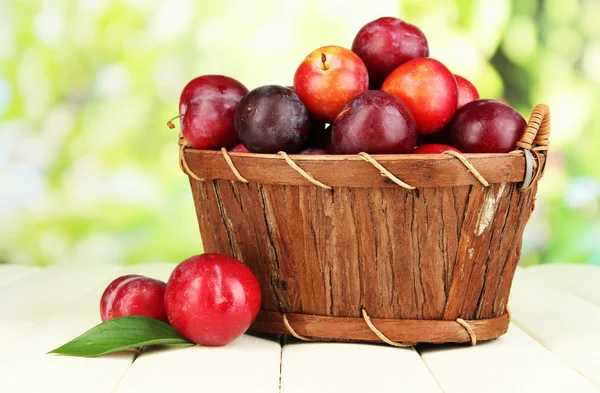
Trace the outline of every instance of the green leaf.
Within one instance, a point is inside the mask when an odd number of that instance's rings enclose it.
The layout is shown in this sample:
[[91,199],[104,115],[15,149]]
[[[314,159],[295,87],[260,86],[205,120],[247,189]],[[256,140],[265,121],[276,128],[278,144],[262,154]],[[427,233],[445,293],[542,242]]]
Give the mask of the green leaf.
[[149,317],[133,316],[127,316],[109,320],[94,327],[78,337],[67,343],[47,353],[56,354],[83,357],[94,357],[118,351],[154,345],[175,344],[194,344],[181,336],[169,325],[163,322]]

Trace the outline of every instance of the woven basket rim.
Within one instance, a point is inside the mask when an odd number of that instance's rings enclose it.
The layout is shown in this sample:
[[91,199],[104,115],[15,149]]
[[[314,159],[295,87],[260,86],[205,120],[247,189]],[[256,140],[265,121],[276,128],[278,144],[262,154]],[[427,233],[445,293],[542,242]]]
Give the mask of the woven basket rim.
[[[365,161],[357,154],[329,154],[315,155],[292,153],[287,154],[296,161],[310,161],[314,162],[321,161],[325,163],[353,161]],[[443,153],[437,154],[419,154],[408,153],[404,154],[369,154],[378,161],[414,160],[435,161],[441,158],[447,158],[447,155]],[[462,153],[467,158],[488,158],[505,159],[515,155],[523,155],[523,151],[518,148],[508,153]],[[249,157],[266,160],[281,160],[281,156],[278,154],[234,152],[228,151],[228,154],[233,157]],[[197,154],[201,154],[221,156],[222,152],[218,150],[212,150],[198,149],[191,147],[186,147],[186,152],[193,152]]]
[[[375,163],[366,161],[361,155],[316,156],[306,155],[291,155],[240,153],[184,148],[181,153],[181,164],[183,171],[196,180],[214,180],[219,179],[264,184],[282,184],[303,186],[316,185],[322,188],[341,187],[403,187],[408,189],[426,187],[447,187],[482,184],[509,183],[520,183],[526,179],[526,160],[524,152],[471,154],[461,155],[464,160],[446,153],[440,154],[373,155],[369,156]],[[540,155],[537,160],[545,160],[544,155]]]
[[524,183],[523,188],[528,188],[541,177],[545,165],[550,133],[550,112],[547,105],[539,104],[534,109],[521,139],[516,142],[515,150],[507,153],[459,153],[448,151],[438,154],[368,154],[364,152],[350,155],[309,155],[280,153],[272,154],[229,152],[224,147],[220,151],[193,149],[180,135],[179,146],[180,168],[193,179],[200,181],[211,179],[236,180],[246,183],[305,185],[314,185],[326,189],[337,187],[378,187],[399,186],[409,189],[424,187],[443,187],[481,184],[486,187],[494,183]]

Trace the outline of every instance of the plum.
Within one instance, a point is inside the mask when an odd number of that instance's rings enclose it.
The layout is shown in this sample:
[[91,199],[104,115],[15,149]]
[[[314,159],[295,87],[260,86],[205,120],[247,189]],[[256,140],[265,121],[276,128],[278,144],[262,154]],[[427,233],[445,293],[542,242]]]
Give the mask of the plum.
[[113,318],[125,316],[144,316],[154,318],[166,322],[167,320],[163,304],[163,298],[166,284],[164,282],[139,275],[126,275],[117,278],[110,283],[103,293],[100,302],[100,309],[101,319],[103,322]]
[[363,26],[356,35],[351,48],[363,61],[368,71],[370,89],[379,89],[388,75],[399,66],[416,58],[427,57],[429,53],[428,42],[423,32],[417,27],[400,19],[392,17],[382,17]]
[[382,90],[387,92],[401,99],[412,112],[421,134],[432,134],[442,129],[451,119],[457,107],[458,99],[458,86],[453,74],[439,61],[429,58],[418,58],[405,63],[394,70],[383,83]]
[[376,90],[370,90],[359,95],[348,104],[334,121],[329,150],[336,154],[355,154],[361,152],[380,154],[411,153],[416,145],[418,134],[418,128],[412,115],[404,103],[399,99],[385,92]]
[[268,85],[254,89],[241,99],[235,113],[235,129],[240,140],[249,151],[255,153],[275,153],[282,151],[293,153],[300,151],[305,144],[310,130],[308,111],[296,93],[290,89],[282,86]]
[[181,119],[181,130],[184,137],[190,146],[199,149],[217,150],[223,147],[230,148],[237,144],[238,140],[234,127],[234,114],[237,104],[248,91],[246,87],[235,79],[220,75],[204,75],[191,80],[184,88],[181,94],[179,108]]
[[368,89],[368,72],[362,60],[356,54],[349,50],[338,46],[326,46],[317,49],[309,54],[297,68],[294,78],[294,89],[306,106],[313,117],[324,122],[332,122],[342,109],[352,98]]
[[164,298],[164,302],[169,321],[175,330],[184,337],[196,343],[209,346],[219,346],[227,344],[245,332],[254,321],[260,309],[261,301],[261,290],[257,279],[250,269],[242,262],[226,255],[214,254],[202,254],[188,258],[175,267],[168,281]]
[[450,135],[453,146],[466,153],[506,153],[515,149],[517,141],[522,137],[527,124],[524,118],[514,109],[509,106],[494,100],[476,100],[467,104],[457,111],[450,126]]

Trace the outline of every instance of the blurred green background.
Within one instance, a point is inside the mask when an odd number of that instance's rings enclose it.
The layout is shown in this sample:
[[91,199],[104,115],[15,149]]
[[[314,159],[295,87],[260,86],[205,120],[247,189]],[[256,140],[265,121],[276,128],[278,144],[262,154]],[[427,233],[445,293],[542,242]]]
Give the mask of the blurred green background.
[[398,16],[420,27],[429,39],[431,55],[474,82],[483,97],[505,99],[527,118],[536,103],[545,102],[552,108],[553,124],[550,159],[538,195],[537,209],[526,231],[522,264],[562,262],[600,264],[600,160],[597,156],[600,134],[600,0],[382,0],[374,1],[312,0],[198,1],[186,0],[97,0],[9,1],[0,1],[0,263],[43,265],[73,262],[131,264],[153,261],[179,261],[202,250],[189,185],[177,164],[177,131],[167,129],[165,121],[177,113],[179,93],[187,81],[200,74],[217,73],[232,76],[252,88],[265,84],[290,85],[296,68],[305,55],[320,46],[332,44],[350,47],[355,34],[363,24],[382,16]]

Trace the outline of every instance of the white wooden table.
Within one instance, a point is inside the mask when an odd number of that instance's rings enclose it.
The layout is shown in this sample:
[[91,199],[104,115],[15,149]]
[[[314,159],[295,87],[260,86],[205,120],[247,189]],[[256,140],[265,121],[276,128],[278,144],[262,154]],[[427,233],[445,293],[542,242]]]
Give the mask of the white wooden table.
[[166,280],[174,265],[154,264],[122,268],[115,266],[58,266],[46,268],[32,268],[0,264],[0,392],[123,393],[140,392],[233,392],[254,393],[380,392],[459,393],[512,392],[600,393],[600,268],[590,266],[562,265],[538,266],[519,270],[513,288],[510,303],[513,319],[508,334],[494,341],[471,346],[420,346],[416,348],[393,348],[383,345],[298,342],[294,340],[272,340],[245,335],[226,347],[210,348],[197,346],[175,349],[149,349],[136,357],[131,352],[90,359],[44,355],[50,350],[77,336],[99,322],[98,302],[105,285],[118,275],[135,272]]

